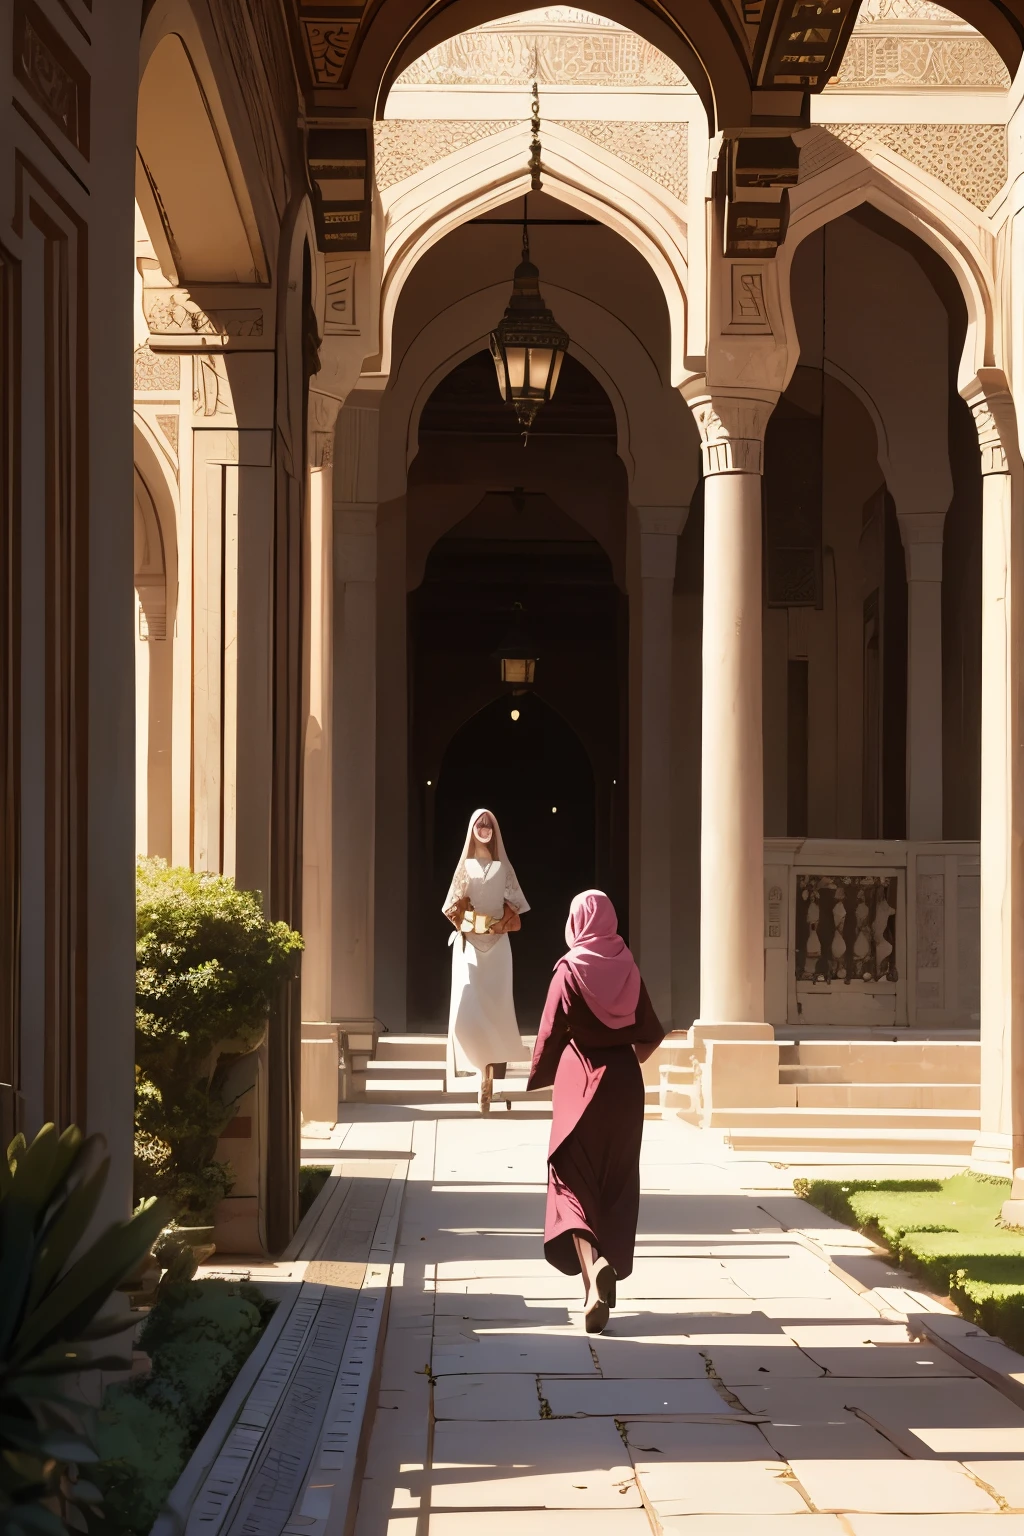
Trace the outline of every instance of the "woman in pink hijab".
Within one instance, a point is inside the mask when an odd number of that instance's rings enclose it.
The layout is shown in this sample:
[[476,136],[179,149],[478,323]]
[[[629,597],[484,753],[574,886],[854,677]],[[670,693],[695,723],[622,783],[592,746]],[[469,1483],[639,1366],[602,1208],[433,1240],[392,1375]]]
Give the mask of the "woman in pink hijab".
[[554,1086],[544,1243],[546,1260],[565,1274],[583,1274],[585,1323],[588,1333],[601,1333],[615,1304],[615,1281],[631,1274],[639,1205],[639,1167],[645,1096],[640,1064],[652,1054],[664,1035],[631,952],[618,932],[615,910],[606,894],[591,889],[573,898],[566,930],[567,953],[556,964],[535,1047],[528,1089]]

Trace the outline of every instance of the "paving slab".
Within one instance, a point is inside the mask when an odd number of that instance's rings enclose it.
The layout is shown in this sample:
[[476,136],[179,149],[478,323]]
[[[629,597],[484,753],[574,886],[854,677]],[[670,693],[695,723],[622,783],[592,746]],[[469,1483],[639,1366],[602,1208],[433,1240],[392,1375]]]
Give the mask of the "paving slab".
[[[523,1536],[524,1525],[530,1536],[651,1536],[651,1525],[644,1509],[612,1510],[530,1510],[528,1517],[520,1510],[487,1510],[486,1536]],[[468,1511],[431,1513],[427,1526],[428,1536],[481,1536],[480,1513]],[[389,1527],[388,1536],[394,1536]]]
[[641,1500],[621,1436],[610,1419],[590,1419],[583,1421],[543,1421],[517,1425],[514,1437],[505,1424],[440,1423],[435,1427],[432,1472],[431,1509],[615,1509],[640,1508]]
[[698,1462],[719,1463],[766,1461],[773,1459],[771,1450],[758,1427],[744,1421],[705,1423],[652,1422],[629,1420],[625,1424],[626,1442],[635,1465],[656,1466],[677,1463],[691,1465]]
[[645,1335],[641,1338],[619,1337],[607,1332],[589,1338],[590,1349],[595,1356],[601,1375],[607,1378],[622,1377],[637,1378],[704,1379],[707,1374],[706,1362],[701,1352],[676,1334],[660,1335]]
[[[739,1384],[732,1390],[748,1411],[768,1414],[776,1426],[849,1424],[861,1410],[892,1434],[908,1455],[946,1459],[985,1455],[995,1430],[1024,1430],[1024,1412],[986,1383],[973,1379],[897,1380],[833,1379],[828,1377],[808,1382],[769,1381],[755,1386]],[[996,1446],[992,1454],[1006,1454],[1011,1446]]]
[[637,1465],[637,1475],[647,1500],[653,1507],[659,1520],[669,1517],[696,1514],[742,1514],[759,1519],[765,1514],[788,1515],[807,1515],[808,1506],[798,1489],[787,1477],[785,1464],[780,1462],[736,1462],[729,1465],[727,1473],[720,1465],[701,1463],[652,1468]]
[[535,1375],[542,1371],[596,1376],[597,1370],[585,1335],[526,1333],[480,1337],[478,1341],[436,1342],[431,1362],[433,1375],[529,1372]]
[[844,1517],[844,1526],[851,1536],[1024,1536],[1024,1515],[1002,1514],[995,1523],[990,1515],[950,1514],[928,1515],[879,1515],[851,1514]]
[[1012,1510],[1024,1511],[1024,1455],[1016,1459],[964,1460],[963,1464],[968,1472],[993,1491]]
[[433,1314],[436,1318],[453,1317],[484,1321],[491,1320],[512,1326],[535,1327],[549,1327],[569,1324],[571,1310],[563,1303],[525,1299],[523,1295],[455,1292],[440,1289],[433,1296],[434,1303]]
[[536,1377],[532,1375],[491,1375],[475,1376],[459,1375],[438,1377],[433,1394],[433,1412],[436,1420],[514,1421],[540,1419],[541,1403],[538,1394]]
[[730,1386],[760,1382],[767,1378],[794,1379],[806,1379],[820,1378],[825,1374],[823,1368],[797,1347],[780,1347],[776,1340],[761,1347],[729,1344],[701,1345],[701,1350],[719,1378]]
[[746,1292],[726,1270],[722,1261],[711,1258],[682,1258],[646,1259],[642,1258],[637,1261],[632,1274],[618,1283],[618,1295],[624,1300],[635,1298],[676,1300],[688,1297],[709,1299],[718,1297],[742,1299]]
[[901,1459],[877,1461],[813,1460],[791,1459],[792,1471],[818,1511],[842,1513],[853,1512],[892,1514],[998,1513],[999,1505],[962,1467],[953,1463]]
[[612,1415],[619,1418],[640,1414],[704,1413],[721,1414],[729,1411],[728,1405],[707,1379],[673,1381],[662,1379],[614,1380],[541,1377],[541,1393],[555,1417]]
[[[758,1518],[755,1531],[749,1514],[671,1516],[660,1513],[659,1520],[665,1536],[849,1536],[848,1528],[836,1515],[806,1514],[799,1515],[763,1515]],[[994,1532],[989,1536],[999,1536]]]

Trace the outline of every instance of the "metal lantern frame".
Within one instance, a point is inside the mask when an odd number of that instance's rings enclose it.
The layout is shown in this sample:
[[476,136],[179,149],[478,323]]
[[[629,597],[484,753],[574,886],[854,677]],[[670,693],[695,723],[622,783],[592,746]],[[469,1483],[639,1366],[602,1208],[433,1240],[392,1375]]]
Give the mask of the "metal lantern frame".
[[[512,404],[525,436],[531,428],[539,410],[554,394],[570,338],[542,299],[538,269],[530,259],[528,219],[524,197],[522,259],[514,274],[512,292],[502,320],[490,336],[490,350],[495,365],[501,399]],[[530,158],[531,190],[541,191],[541,155],[538,87],[535,81],[533,88],[531,153]]]
[[503,642],[493,654],[500,664],[502,682],[512,687],[513,692],[520,692],[534,684],[538,657],[536,653],[537,648],[529,632],[524,607],[519,601],[513,605],[511,622]]

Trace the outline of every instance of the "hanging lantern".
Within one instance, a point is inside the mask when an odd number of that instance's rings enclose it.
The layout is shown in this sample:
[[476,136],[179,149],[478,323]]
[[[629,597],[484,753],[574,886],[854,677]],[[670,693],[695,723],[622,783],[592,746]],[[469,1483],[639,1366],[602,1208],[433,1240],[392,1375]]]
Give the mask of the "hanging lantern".
[[[512,404],[525,435],[529,430],[541,406],[553,397],[570,338],[544,303],[540,290],[538,269],[530,260],[526,203],[524,198],[523,240],[522,261],[515,271],[511,296],[503,318],[490,337],[490,346],[502,399]],[[530,156],[531,190],[541,190],[540,168],[539,107],[537,86],[534,82],[531,152]]]
[[523,605],[517,602],[513,606],[512,622],[502,644],[494,654],[499,663],[502,683],[511,685],[516,692],[534,684],[537,662],[536,647],[526,625]]
[[502,399],[511,402],[524,432],[528,432],[541,406],[553,397],[570,338],[544,303],[540,293],[538,268],[529,261],[528,240],[524,232],[523,260],[514,273],[512,294],[503,318],[489,338]]

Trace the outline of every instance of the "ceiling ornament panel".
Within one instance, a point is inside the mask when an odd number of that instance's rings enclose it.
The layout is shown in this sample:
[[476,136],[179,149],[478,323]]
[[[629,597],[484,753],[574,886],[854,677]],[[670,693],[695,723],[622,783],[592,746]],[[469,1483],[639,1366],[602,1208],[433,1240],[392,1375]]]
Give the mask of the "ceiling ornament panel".
[[433,48],[407,68],[397,79],[397,86],[530,85],[535,78],[542,85],[608,87],[635,86],[688,86],[687,78],[674,62],[645,40],[628,31],[604,25],[566,30],[563,22],[557,30],[508,31],[484,28],[460,34]]
[[806,142],[801,152],[800,181],[805,182],[870,143],[882,145],[928,173],[983,211],[1004,186],[1008,170],[1006,131],[1002,124],[879,124],[851,123],[831,125]]
[[[375,123],[375,168],[378,187],[382,192],[463,148],[516,126],[523,127],[525,145],[527,126],[519,120],[430,120],[393,120]],[[650,178],[684,203],[687,196],[688,128],[686,123],[617,122],[578,120],[560,120],[559,125],[587,139]]]
[[314,89],[337,89],[343,85],[347,62],[363,16],[363,3],[340,3],[336,0],[298,0],[298,23],[305,63]]
[[982,36],[947,36],[895,35],[888,32],[880,36],[874,33],[854,34],[849,43],[837,79],[827,88],[831,91],[899,90],[914,87],[941,89],[972,89],[1010,86],[1009,74],[995,49]]
[[688,124],[684,122],[629,122],[598,120],[560,120],[560,126],[579,134],[624,161],[667,190],[681,202],[686,203],[688,192]]
[[379,121],[374,124],[374,163],[377,186],[382,192],[416,174],[430,165],[476,142],[493,136],[517,125],[523,127],[524,157],[528,125],[520,119],[492,120],[472,120],[433,119],[429,120],[397,120]]
[[1008,88],[1009,74],[995,48],[978,32],[959,17],[929,0],[864,0],[841,67],[829,90],[887,90],[908,88],[955,89]]

